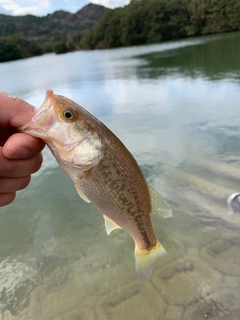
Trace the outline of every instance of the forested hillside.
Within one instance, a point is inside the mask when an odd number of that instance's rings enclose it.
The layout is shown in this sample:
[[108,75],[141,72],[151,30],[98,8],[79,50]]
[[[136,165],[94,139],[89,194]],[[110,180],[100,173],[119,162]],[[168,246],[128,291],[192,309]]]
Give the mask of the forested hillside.
[[0,14],[0,61],[7,61],[37,55],[48,52],[63,53],[68,51],[84,49],[108,48],[160,42],[161,41],[208,34],[240,30],[240,0],[131,0],[128,6],[112,9],[108,9],[100,5],[89,4],[74,14],[63,11],[58,11],[43,17],[28,15],[19,17]]
[[103,17],[81,40],[81,47],[85,49],[107,48],[143,44],[192,36],[233,31],[240,30],[240,0],[131,0],[130,4],[124,7],[106,11]]
[[0,61],[6,61],[33,56],[52,51],[59,53],[80,49],[80,41],[83,34],[99,20],[107,9],[102,6],[93,4],[89,4],[74,14],[64,11],[58,11],[43,17],[38,17],[33,15],[15,16],[0,14]]

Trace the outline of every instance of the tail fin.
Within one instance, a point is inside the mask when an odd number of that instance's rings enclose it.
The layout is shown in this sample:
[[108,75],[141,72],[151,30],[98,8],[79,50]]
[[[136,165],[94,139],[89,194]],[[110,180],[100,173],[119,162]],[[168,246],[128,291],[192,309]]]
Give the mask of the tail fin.
[[166,250],[165,250],[161,244],[157,240],[156,246],[152,248],[149,250],[140,250],[136,248],[135,249],[135,264],[136,270],[139,280],[144,281],[146,281],[150,279],[153,269],[154,262],[159,258],[167,254]]

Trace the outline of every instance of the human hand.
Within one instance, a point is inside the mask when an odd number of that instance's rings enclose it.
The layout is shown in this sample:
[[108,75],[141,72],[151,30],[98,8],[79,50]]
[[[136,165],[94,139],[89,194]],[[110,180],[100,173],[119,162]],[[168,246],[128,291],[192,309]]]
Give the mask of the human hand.
[[34,107],[23,100],[13,97],[12,97],[5,93],[0,91],[0,207],[9,204],[15,199],[16,191],[25,188],[29,183],[31,178],[31,174],[37,171],[41,167],[42,161],[42,157],[41,152],[45,144],[41,139],[33,137],[24,133],[17,133],[16,128],[29,122],[34,114]]

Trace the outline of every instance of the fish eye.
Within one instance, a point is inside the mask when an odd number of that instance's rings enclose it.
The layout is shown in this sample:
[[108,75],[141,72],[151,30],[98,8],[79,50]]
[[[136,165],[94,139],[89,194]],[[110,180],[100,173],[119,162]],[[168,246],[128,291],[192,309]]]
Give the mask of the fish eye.
[[76,113],[72,110],[65,110],[63,113],[64,118],[67,120],[72,120],[74,118],[75,114]]

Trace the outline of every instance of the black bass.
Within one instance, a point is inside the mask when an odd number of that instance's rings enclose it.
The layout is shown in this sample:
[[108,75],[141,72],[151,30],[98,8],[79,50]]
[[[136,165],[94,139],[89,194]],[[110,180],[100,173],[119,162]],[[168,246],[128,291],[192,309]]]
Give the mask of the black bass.
[[155,260],[165,255],[166,251],[154,235],[150,218],[150,212],[165,218],[172,217],[172,209],[162,196],[148,185],[135,159],[124,145],[105,125],[76,103],[65,97],[56,95],[48,89],[45,100],[30,122],[18,130],[42,139],[46,142],[59,164],[71,178],[80,196],[87,202],[92,202],[104,216],[107,234],[118,228],[124,228],[131,236],[135,243],[135,262],[137,274],[140,280],[148,280],[151,276]]

